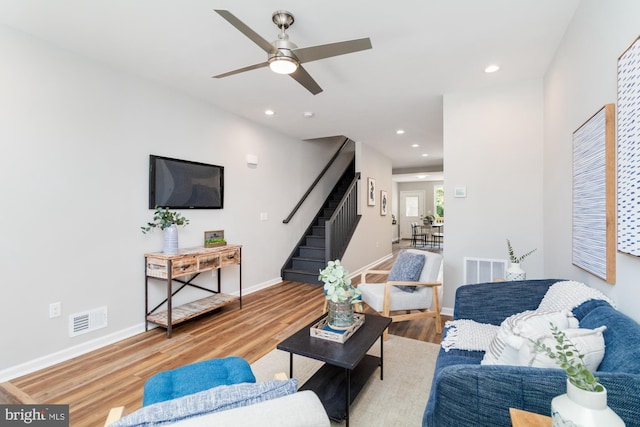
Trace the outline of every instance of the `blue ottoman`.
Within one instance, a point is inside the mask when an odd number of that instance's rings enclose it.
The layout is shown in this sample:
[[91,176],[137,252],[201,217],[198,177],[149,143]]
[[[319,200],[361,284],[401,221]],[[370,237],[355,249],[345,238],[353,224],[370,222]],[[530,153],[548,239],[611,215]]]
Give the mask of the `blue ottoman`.
[[218,386],[242,383],[255,383],[256,379],[247,361],[242,358],[233,356],[233,357],[214,359],[198,362],[167,371],[160,372],[151,377],[145,382],[143,396],[143,406],[145,406],[199,392]]

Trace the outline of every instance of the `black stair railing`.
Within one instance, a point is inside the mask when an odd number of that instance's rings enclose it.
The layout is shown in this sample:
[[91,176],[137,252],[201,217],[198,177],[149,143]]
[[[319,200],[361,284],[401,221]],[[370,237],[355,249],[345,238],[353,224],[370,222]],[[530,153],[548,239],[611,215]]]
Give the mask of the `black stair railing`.
[[320,173],[304,194],[288,216],[283,220],[283,223],[288,224],[299,209],[310,194],[338,157],[341,151],[346,147],[350,140],[349,138],[345,138],[345,140]]
[[357,173],[350,184],[345,194],[339,203],[331,217],[325,222],[325,261],[341,258],[355,230],[359,217],[357,211],[357,183],[360,178],[360,173]]

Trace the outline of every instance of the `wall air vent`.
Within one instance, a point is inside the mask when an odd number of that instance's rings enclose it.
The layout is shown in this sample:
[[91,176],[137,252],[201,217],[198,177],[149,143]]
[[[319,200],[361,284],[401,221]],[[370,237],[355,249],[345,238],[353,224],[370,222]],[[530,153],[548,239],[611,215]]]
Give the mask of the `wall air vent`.
[[464,257],[463,266],[463,273],[465,284],[473,284],[498,281],[501,281],[505,279],[508,261],[504,259],[490,259],[480,258]]
[[69,336],[72,337],[96,330],[107,326],[107,307],[102,307],[89,311],[70,315],[69,320]]

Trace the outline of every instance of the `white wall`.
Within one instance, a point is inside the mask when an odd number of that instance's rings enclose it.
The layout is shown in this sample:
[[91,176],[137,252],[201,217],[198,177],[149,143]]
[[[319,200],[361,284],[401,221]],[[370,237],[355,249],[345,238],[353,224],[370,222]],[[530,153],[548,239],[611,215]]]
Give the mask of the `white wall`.
[[615,103],[617,99],[617,59],[640,34],[640,3],[635,0],[618,0],[611,2],[592,0],[583,0],[579,6],[545,78],[544,91],[545,100],[544,161],[544,265],[547,276],[565,277],[584,282],[603,291],[615,301],[621,311],[640,321],[638,277],[640,273],[640,259],[618,252],[616,259],[616,282],[613,286],[572,265],[572,239],[571,228],[572,198],[572,133],[590,117],[607,103]]
[[[463,283],[463,257],[508,259],[506,239],[510,239],[517,256],[537,247],[537,251],[522,263],[528,278],[543,278],[542,181],[542,120],[543,114],[542,81],[528,81],[501,87],[493,87],[472,92],[451,94],[444,96],[445,221],[444,270],[444,307],[453,308],[456,287]],[[453,198],[454,187],[466,186],[467,198]]]
[[[325,194],[315,194],[288,226],[281,223],[336,149],[336,143],[299,141],[276,133],[171,90],[106,67],[0,25],[0,49],[4,61],[0,71],[0,142],[3,154],[0,158],[0,215],[3,226],[0,265],[3,272],[0,321],[4,325],[0,355],[0,381],[5,378],[143,330],[144,308],[144,253],[162,250],[162,234],[157,232],[143,236],[139,228],[153,217],[148,207],[148,155],[154,154],[225,165],[225,209],[183,212],[192,222],[180,231],[180,247],[202,246],[203,231],[223,229],[229,243],[243,244],[243,284],[245,292],[278,282],[281,267]],[[73,338],[68,337],[68,315],[107,305],[109,327]],[[237,293],[237,267],[223,271],[223,292]],[[48,319],[49,303],[62,302],[62,317]],[[259,163],[255,169],[246,165],[246,154],[258,155]],[[268,213],[268,221],[259,221],[261,211]],[[385,177],[380,176],[380,188],[384,188]]]
[[361,173],[360,188],[366,189],[368,177],[374,178],[376,182],[376,206],[367,206],[367,191],[359,191],[359,211],[362,216],[349,246],[343,257],[342,261],[349,272],[353,274],[367,266],[372,266],[382,259],[392,256],[392,230],[390,226],[392,220],[390,210],[384,217],[380,213],[380,191],[385,190],[390,198],[392,190],[391,171],[391,160],[366,144],[357,143],[356,147],[357,157],[356,169]]

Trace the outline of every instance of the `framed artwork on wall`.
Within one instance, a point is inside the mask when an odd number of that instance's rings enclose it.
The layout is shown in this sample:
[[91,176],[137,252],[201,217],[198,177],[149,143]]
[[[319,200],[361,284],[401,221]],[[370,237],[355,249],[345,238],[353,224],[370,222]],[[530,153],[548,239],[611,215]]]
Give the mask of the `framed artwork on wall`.
[[572,236],[572,256],[573,264],[603,279],[609,283],[615,283],[616,226],[615,213],[615,137],[614,104],[607,104],[590,118],[573,133],[573,159]]
[[368,193],[367,199],[368,197],[367,204],[369,206],[375,206],[376,202],[376,198],[375,197],[376,193],[375,186],[375,179],[370,177],[368,178],[367,179],[367,195]]
[[381,203],[380,208],[380,213],[382,216],[386,216],[388,207],[387,192],[381,189],[380,194],[380,199]]
[[640,120],[640,36],[632,44],[618,59],[617,91],[618,113],[617,121],[618,155],[617,175],[618,179],[617,211],[618,229],[618,251],[635,256],[640,256],[640,207],[637,202],[637,198],[640,191],[640,181],[637,176],[640,171],[640,128],[637,124]]

